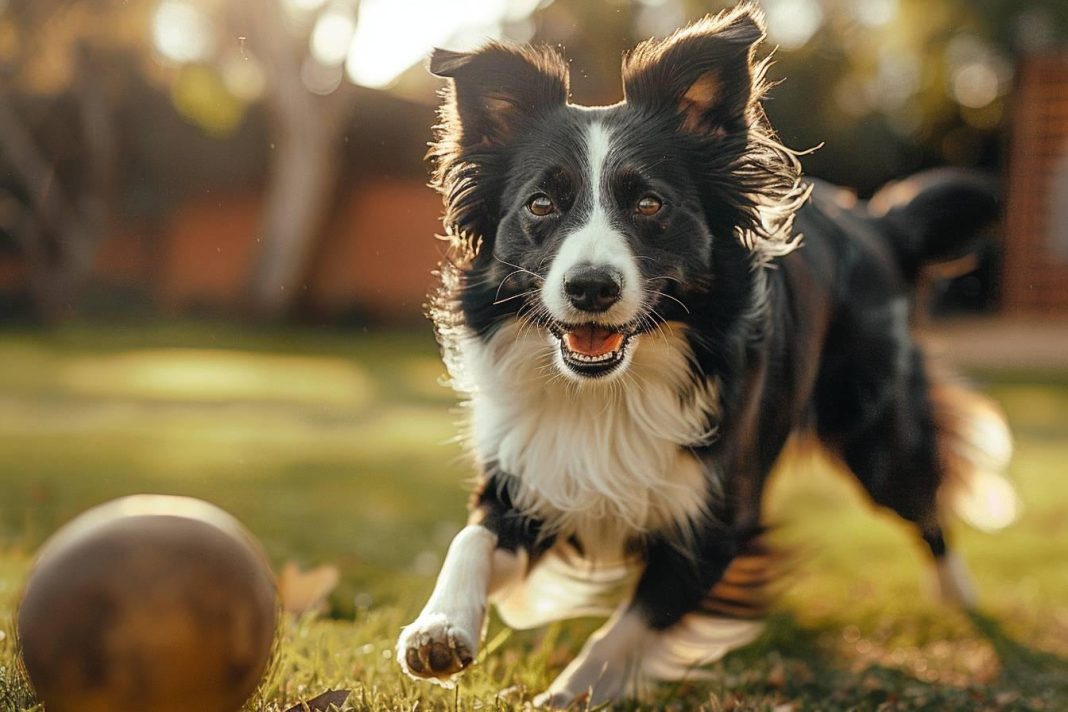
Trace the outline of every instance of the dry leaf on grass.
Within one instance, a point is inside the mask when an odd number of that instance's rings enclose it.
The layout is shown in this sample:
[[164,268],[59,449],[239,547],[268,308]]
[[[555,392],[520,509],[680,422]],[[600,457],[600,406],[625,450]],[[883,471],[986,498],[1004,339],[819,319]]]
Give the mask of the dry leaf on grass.
[[322,612],[326,607],[327,598],[337,585],[339,580],[339,569],[332,565],[323,565],[304,571],[294,561],[289,561],[283,567],[278,579],[278,586],[284,610],[288,613],[298,616],[308,612]]
[[286,710],[286,712],[328,712],[332,706],[337,709],[340,709],[350,695],[350,690],[335,690],[326,692],[308,701],[299,703]]

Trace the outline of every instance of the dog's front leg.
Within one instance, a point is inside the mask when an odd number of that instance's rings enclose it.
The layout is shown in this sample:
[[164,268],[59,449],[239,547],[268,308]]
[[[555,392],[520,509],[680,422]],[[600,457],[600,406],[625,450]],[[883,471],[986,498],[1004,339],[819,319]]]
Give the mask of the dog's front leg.
[[540,524],[513,509],[506,487],[500,485],[506,475],[496,474],[487,478],[476,498],[470,523],[456,535],[450,546],[433,592],[417,619],[402,630],[396,649],[397,660],[409,676],[428,679],[447,687],[452,686],[455,676],[473,661],[483,632],[489,595],[523,574],[529,559],[552,544],[552,537],[541,539]]
[[415,621],[403,629],[397,644],[397,659],[406,673],[413,677],[426,678],[450,687],[452,678],[469,665],[474,658],[481,636],[486,613],[486,604],[493,574],[493,561],[498,542],[498,535],[481,524],[471,524],[462,529],[452,541],[434,589],[427,603]]

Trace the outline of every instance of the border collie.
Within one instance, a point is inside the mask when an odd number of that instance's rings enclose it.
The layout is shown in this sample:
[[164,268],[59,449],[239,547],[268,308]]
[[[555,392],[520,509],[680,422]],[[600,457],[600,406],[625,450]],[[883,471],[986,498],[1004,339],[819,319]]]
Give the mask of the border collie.
[[624,102],[601,108],[570,104],[567,62],[553,50],[492,43],[472,53],[435,50],[429,70],[449,80],[431,154],[451,250],[431,312],[453,384],[469,401],[468,443],[480,473],[469,523],[453,540],[429,602],[398,639],[397,659],[407,674],[449,685],[475,658],[491,600],[509,626],[526,627],[615,607],[609,618],[535,704],[560,708],[582,699],[593,705],[631,695],[637,680],[679,679],[756,637],[771,553],[762,540],[761,496],[769,473],[793,434],[807,434],[860,482],[874,502],[899,514],[928,547],[943,595],[967,605],[973,596],[963,567],[947,547],[942,525],[953,506],[990,528],[1007,523],[1015,507],[1014,491],[1000,475],[1012,445],[1000,413],[983,399],[931,367],[909,330],[911,294],[924,263],[960,256],[997,212],[997,193],[979,177],[959,171],[925,173],[883,191],[866,204],[831,186],[801,179],[798,156],[778,142],[761,108],[767,62],[753,58],[764,29],[759,9],[747,4],[636,47],[623,61]]

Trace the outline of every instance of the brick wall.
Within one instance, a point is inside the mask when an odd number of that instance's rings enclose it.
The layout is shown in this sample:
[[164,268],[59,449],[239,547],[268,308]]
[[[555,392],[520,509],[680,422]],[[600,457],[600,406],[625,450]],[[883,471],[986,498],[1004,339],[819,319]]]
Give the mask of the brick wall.
[[357,185],[343,202],[343,206],[327,229],[311,267],[306,304],[314,310],[328,314],[357,310],[380,319],[403,321],[421,319],[428,294],[435,282],[432,273],[442,258],[446,244],[434,237],[443,230],[440,222],[441,198],[422,182],[384,179]]
[[[422,181],[410,179],[381,179],[352,186],[341,201],[341,207],[330,220],[308,269],[307,282],[299,301],[304,308],[325,316],[357,312],[378,320],[400,322],[421,321],[427,295],[434,282],[431,273],[441,259],[444,243],[434,237],[440,230],[441,199]],[[135,230],[117,234],[102,243],[95,264],[93,278],[98,285],[142,287],[157,305],[169,311],[208,311],[233,312],[241,309],[257,254],[256,238],[262,209],[262,195],[255,191],[239,191],[188,201],[160,226],[154,251],[146,251],[145,245],[153,243]],[[0,283],[12,268],[0,260]]]
[[1063,224],[1054,216],[1067,214],[1063,208],[1068,202],[1068,105],[1068,58],[1068,54],[1024,58],[1018,66],[1018,84],[1012,121],[1006,226],[1007,237],[1004,251],[1002,304],[1005,313],[1043,315],[1068,314],[1068,254],[1063,243],[1068,239],[1068,224]]

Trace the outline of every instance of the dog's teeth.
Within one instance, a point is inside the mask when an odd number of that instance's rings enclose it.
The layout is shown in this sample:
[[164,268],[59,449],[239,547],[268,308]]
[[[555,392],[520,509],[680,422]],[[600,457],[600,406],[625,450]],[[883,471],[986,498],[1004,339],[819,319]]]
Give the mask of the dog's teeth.
[[591,356],[569,351],[568,354],[571,359],[582,362],[589,363],[599,363],[609,361],[619,357],[621,351],[615,351],[597,356]]
[[624,352],[625,340],[623,346],[615,350],[596,356],[592,356],[574,351],[567,347],[567,344],[563,336],[554,332],[553,335],[559,343],[564,356],[569,362],[594,365],[610,363],[621,359]]

